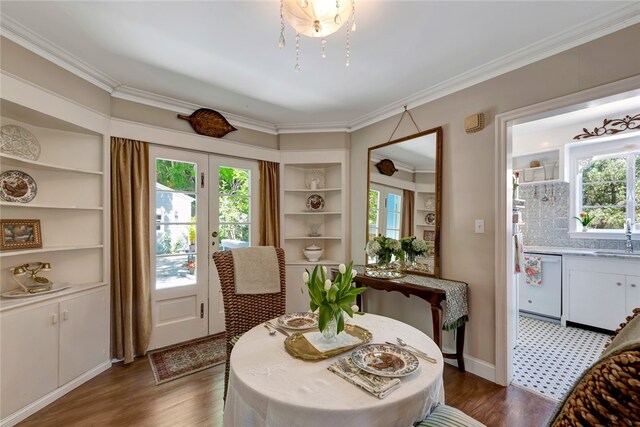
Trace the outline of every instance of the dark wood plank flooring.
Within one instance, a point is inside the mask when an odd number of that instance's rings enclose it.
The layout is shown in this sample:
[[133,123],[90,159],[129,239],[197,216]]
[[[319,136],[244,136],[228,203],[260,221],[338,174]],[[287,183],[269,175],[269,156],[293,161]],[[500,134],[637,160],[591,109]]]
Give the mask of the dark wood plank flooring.
[[[64,426],[222,426],[224,364],[155,387],[152,371],[145,356],[126,366],[118,364],[26,419],[20,426],[56,427]],[[502,387],[469,373],[462,373],[448,365],[444,365],[445,395],[447,404],[460,409],[490,427],[538,427],[544,425],[554,409],[555,403],[549,400],[515,387]]]

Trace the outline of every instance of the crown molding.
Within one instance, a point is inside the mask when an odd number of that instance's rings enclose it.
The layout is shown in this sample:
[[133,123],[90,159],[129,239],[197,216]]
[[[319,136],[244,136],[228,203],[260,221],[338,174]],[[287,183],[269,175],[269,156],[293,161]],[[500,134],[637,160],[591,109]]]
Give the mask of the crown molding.
[[[595,18],[584,24],[568,29],[561,33],[467,71],[452,78],[364,115],[350,122],[307,123],[295,124],[272,124],[225,112],[220,112],[235,126],[272,134],[346,132],[352,132],[401,113],[405,106],[411,109],[561,52],[596,39],[640,22],[640,2],[617,9],[606,15]],[[7,16],[3,16],[0,25],[0,34],[29,50],[110,93],[114,97],[177,112],[189,114],[202,106],[187,102],[121,85],[119,82],[79,59]]]
[[547,38],[507,55],[467,71],[443,82],[369,113],[349,123],[350,131],[352,132],[401,113],[405,106],[411,109],[435,100],[503,74],[612,33],[640,22],[640,3],[636,3],[630,6],[619,8],[608,14],[591,20],[584,24],[570,28],[559,34]]
[[74,56],[65,50],[50,42],[31,30],[11,18],[7,16],[3,15],[0,21],[0,34],[12,41],[85,80],[110,93],[121,84],[92,66]]
[[[120,86],[113,91],[111,95],[112,97],[134,102],[171,111],[182,114],[190,115],[194,111],[200,108],[210,108],[204,106],[141,90],[125,86]],[[274,125],[264,122],[244,117],[230,113],[216,110],[221,114],[234,126],[250,129],[270,134],[277,135],[278,133],[277,129]]]

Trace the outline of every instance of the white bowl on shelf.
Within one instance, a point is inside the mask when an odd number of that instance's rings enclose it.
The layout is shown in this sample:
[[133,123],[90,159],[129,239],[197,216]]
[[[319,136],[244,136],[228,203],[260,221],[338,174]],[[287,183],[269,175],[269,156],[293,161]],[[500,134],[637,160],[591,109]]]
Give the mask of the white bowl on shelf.
[[303,253],[307,260],[311,262],[318,262],[323,253],[323,249],[315,245],[311,245],[303,249]]

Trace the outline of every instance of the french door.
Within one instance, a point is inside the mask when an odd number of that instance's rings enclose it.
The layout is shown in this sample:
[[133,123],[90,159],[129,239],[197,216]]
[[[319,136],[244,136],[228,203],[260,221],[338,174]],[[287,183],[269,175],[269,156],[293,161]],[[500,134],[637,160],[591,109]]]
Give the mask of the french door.
[[150,188],[152,330],[149,350],[224,331],[224,315],[220,286],[212,255],[216,251],[257,244],[258,235],[256,214],[258,205],[253,192],[257,190],[257,162],[222,157],[165,147],[150,146]]

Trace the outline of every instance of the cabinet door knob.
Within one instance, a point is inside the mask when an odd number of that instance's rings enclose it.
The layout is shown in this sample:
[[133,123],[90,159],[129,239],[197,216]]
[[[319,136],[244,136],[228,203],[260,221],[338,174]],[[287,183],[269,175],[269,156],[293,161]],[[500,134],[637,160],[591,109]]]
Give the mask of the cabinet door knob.
[[532,300],[528,300],[528,303],[532,303]]
[[68,320],[69,316],[69,314],[68,310],[64,310],[63,313],[63,320]]
[[51,321],[52,325],[58,324],[57,323],[57,316],[55,313],[51,315]]
[[615,283],[618,285],[616,286],[622,286],[622,283],[620,282]]
[[633,283],[629,285],[632,287],[636,287],[636,285],[637,284]]

